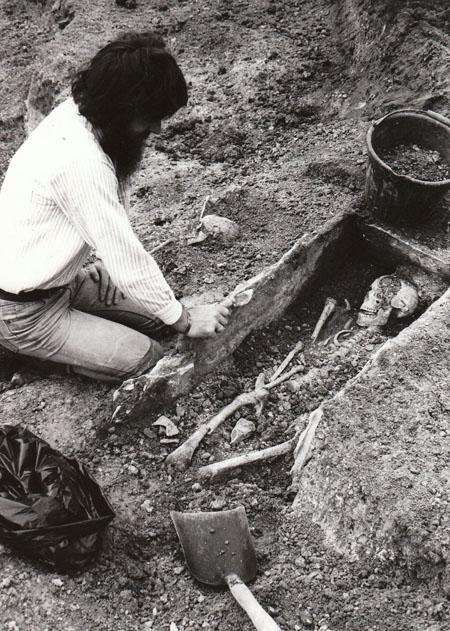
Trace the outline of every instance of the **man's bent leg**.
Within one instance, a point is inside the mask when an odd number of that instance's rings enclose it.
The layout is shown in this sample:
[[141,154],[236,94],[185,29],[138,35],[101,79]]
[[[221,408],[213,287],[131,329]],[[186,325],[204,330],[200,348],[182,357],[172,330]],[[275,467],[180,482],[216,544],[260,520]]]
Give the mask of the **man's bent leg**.
[[74,372],[105,381],[120,382],[131,377],[139,375],[151,369],[163,355],[163,349],[159,343],[143,334],[119,323],[76,310],[70,310],[71,325],[69,334],[64,344],[58,352],[49,359],[72,366]]
[[72,366],[73,371],[103,380],[120,382],[125,379],[142,373],[151,368],[164,353],[159,344],[145,335],[121,324],[70,308],[69,303],[69,291],[65,290],[49,299],[32,303],[0,303],[0,318],[2,322],[0,329],[0,343],[21,354]]

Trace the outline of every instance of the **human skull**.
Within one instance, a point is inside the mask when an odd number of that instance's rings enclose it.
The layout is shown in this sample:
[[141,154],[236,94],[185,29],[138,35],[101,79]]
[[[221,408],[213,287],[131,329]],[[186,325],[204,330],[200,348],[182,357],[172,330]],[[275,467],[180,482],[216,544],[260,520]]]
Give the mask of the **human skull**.
[[418,306],[419,299],[416,288],[409,282],[395,275],[386,275],[378,278],[373,282],[368,293],[367,293],[358,313],[357,324],[362,327],[377,326],[382,326],[386,325],[392,312],[398,318],[404,318],[414,313]]

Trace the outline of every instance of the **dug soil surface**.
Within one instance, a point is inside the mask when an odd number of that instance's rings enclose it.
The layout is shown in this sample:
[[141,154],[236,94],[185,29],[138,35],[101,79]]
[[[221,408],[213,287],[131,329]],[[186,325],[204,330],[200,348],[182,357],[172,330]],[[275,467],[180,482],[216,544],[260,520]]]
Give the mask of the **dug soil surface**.
[[[443,70],[449,51],[449,11],[446,1],[395,2],[303,0],[143,2],[133,9],[117,6],[113,0],[34,2],[3,0],[0,24],[4,51],[0,63],[0,165],[3,172],[26,133],[52,106],[66,96],[70,72],[112,36],[124,30],[156,29],[164,34],[190,84],[190,105],[166,123],[163,135],[149,149],[133,185],[132,223],[147,250],[170,238],[174,241],[155,255],[178,296],[219,297],[275,260],[302,234],[319,230],[325,220],[346,207],[363,211],[365,134],[371,119],[393,108],[420,103],[448,114],[448,77]],[[165,414],[177,424],[183,441],[196,427],[242,391],[252,389],[259,372],[275,368],[300,337],[305,340],[304,369],[324,369],[310,388],[294,395],[286,386],[272,393],[259,420],[251,409],[240,415],[255,421],[258,429],[249,441],[231,448],[228,442],[234,419],[210,436],[196,454],[192,468],[183,473],[167,469],[163,463],[172,446],[162,443],[151,414],[132,425],[99,432],[112,414],[111,387],[64,375],[63,371],[6,355],[1,356],[0,422],[21,423],[58,448],[87,464],[109,497],[118,515],[106,532],[97,562],[76,576],[59,575],[0,546],[0,629],[22,631],[148,630],[169,631],[193,629],[250,630],[252,626],[227,593],[195,583],[187,571],[169,514],[169,510],[219,510],[244,505],[254,535],[260,569],[251,589],[284,630],[359,631],[447,631],[449,627],[449,594],[440,586],[384,559],[361,561],[328,544],[319,525],[298,518],[292,507],[291,457],[237,471],[223,480],[200,484],[194,476],[198,466],[246,450],[283,442],[306,422],[306,413],[334,394],[358,372],[387,337],[369,333],[347,353],[336,354],[330,367],[327,346],[315,351],[308,341],[326,295],[350,299],[353,316],[372,278],[394,270],[371,267],[370,261],[359,273],[344,265],[346,283],[338,285],[331,279],[272,326],[249,337],[231,359]],[[238,240],[228,245],[212,238],[194,246],[188,244],[206,196],[211,196],[207,211],[235,220],[241,229]],[[448,256],[447,207],[434,218],[430,228],[408,234]],[[11,387],[11,377],[19,371],[24,385]]]

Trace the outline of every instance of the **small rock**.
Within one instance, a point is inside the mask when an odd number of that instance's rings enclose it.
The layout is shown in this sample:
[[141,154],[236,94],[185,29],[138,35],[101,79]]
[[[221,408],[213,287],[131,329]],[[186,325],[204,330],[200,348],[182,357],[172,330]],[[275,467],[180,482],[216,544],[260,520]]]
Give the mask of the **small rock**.
[[179,431],[176,425],[166,416],[162,415],[153,423],[153,427],[154,426],[162,428],[164,432],[166,437],[170,438],[178,435]]
[[200,492],[202,489],[202,487],[200,483],[197,482],[193,484],[192,487],[191,487],[194,492]]
[[181,418],[184,416],[186,412],[186,408],[184,406],[178,405],[176,407],[176,414],[177,418]]
[[53,586],[60,588],[62,587],[64,583],[63,582],[60,578],[55,578],[54,580],[53,578],[51,582]]
[[129,589],[125,589],[119,592],[119,597],[123,600],[127,601],[132,599],[133,597],[133,592]]
[[220,499],[215,499],[211,504],[211,509],[214,510],[218,511],[223,509],[225,506],[226,505],[224,500]]
[[314,625],[313,617],[312,616],[308,610],[302,610],[300,613],[300,620],[303,625],[308,628],[312,628]]
[[132,465],[128,465],[127,470],[130,475],[137,475],[139,474],[139,470],[136,466]]
[[18,388],[23,386],[25,382],[25,380],[21,373],[17,372],[15,373],[14,373],[10,381],[10,385],[14,388]]
[[296,558],[294,562],[296,566],[301,568],[305,567],[305,561],[303,557],[300,556]]
[[153,507],[149,499],[147,499],[141,504],[141,508],[150,514],[152,511],[153,513]]
[[179,575],[180,575],[184,570],[183,566],[178,566],[174,568],[174,574]]
[[0,587],[3,588],[7,589],[8,588],[11,586],[12,582],[10,578],[4,578],[6,579],[2,579],[2,580],[0,583]]
[[231,433],[231,439],[230,443],[233,445],[238,443],[242,441],[249,436],[255,432],[256,428],[255,424],[251,421],[244,418],[240,418],[233,429]]
[[209,234],[215,237],[220,236],[223,240],[228,242],[233,241],[239,236],[239,227],[237,223],[227,218],[216,215],[205,215],[201,221],[204,231]]

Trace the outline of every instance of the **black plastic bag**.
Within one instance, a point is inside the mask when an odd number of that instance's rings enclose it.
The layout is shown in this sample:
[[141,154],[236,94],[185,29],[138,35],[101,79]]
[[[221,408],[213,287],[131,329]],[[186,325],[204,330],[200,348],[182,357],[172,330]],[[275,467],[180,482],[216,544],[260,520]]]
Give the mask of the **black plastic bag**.
[[114,512],[98,485],[83,465],[64,456],[28,430],[19,426],[2,426],[0,430],[0,539],[29,556],[63,571],[75,570],[81,568],[94,557],[98,549],[100,532],[114,518]]

